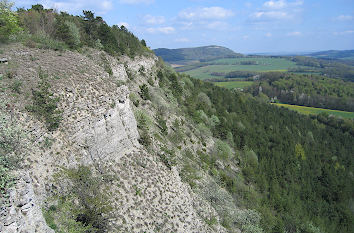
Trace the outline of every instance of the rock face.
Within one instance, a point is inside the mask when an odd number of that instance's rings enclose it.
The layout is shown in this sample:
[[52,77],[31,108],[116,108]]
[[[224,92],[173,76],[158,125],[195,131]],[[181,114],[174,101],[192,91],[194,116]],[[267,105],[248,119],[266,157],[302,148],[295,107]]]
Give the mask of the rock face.
[[54,231],[47,226],[42,214],[40,203],[37,198],[34,192],[33,182],[28,173],[26,173],[21,175],[14,188],[10,191],[9,203],[7,207],[2,207],[1,211],[0,226],[0,232],[13,233],[21,232],[22,233],[38,232],[49,233],[54,233]]
[[[164,165],[156,154],[150,153],[138,143],[139,134],[129,95],[133,93],[137,95],[139,84],[147,81],[144,75],[155,73],[157,57],[130,59],[122,56],[119,61],[105,54],[113,73],[110,77],[101,64],[99,52],[93,50],[87,55],[70,52],[61,53],[53,51],[44,51],[17,46],[6,49],[4,55],[11,57],[17,68],[17,78],[25,84],[23,92],[29,92],[38,82],[38,71],[39,67],[50,76],[54,95],[60,97],[60,108],[63,112],[63,119],[58,130],[52,133],[48,132],[43,124],[26,111],[23,107],[30,101],[25,96],[15,97],[2,93],[0,99],[10,98],[17,110],[15,116],[23,125],[32,143],[25,153],[25,160],[16,185],[11,189],[9,205],[2,208],[0,219],[0,232],[55,232],[46,225],[41,209],[50,195],[49,188],[52,184],[52,176],[57,172],[59,167],[75,168],[79,165],[94,167],[96,173],[107,173],[116,175],[120,179],[106,191],[111,193],[111,202],[114,207],[113,216],[110,220],[111,232],[209,232],[213,231],[224,232],[224,228],[219,225],[211,228],[202,216],[214,216],[218,219],[217,214],[211,206],[201,200],[194,194],[189,186],[183,183],[176,168],[170,170]],[[130,76],[133,72],[135,80],[133,84]],[[138,74],[142,66],[145,74]],[[4,72],[5,67],[0,67],[0,72]]]

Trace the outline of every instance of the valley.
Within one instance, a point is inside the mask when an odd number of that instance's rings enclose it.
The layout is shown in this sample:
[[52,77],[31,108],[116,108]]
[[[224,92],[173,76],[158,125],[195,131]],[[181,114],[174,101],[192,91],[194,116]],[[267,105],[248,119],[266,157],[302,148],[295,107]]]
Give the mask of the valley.
[[[250,56],[234,53],[234,57],[230,57],[230,51],[225,48],[215,51],[219,47],[214,47],[214,54],[209,54],[207,59],[198,56],[203,50],[207,50],[208,47],[188,48],[189,53],[198,50],[194,53],[193,60],[185,60],[181,57],[175,56],[175,59],[170,61],[176,71],[201,80],[212,82],[218,86],[231,89],[235,88],[244,91],[257,95],[259,94],[258,89],[260,87],[265,90],[262,93],[269,102],[273,102],[284,101],[289,104],[294,108],[296,104],[304,105],[310,107],[315,107],[315,109],[309,108],[296,107],[300,113],[309,113],[316,114],[326,110],[319,110],[319,108],[326,108],[332,115],[340,117],[351,118],[354,111],[352,104],[354,101],[353,84],[350,80],[354,79],[354,67],[350,64],[352,51],[327,51],[309,54],[308,56],[260,56],[254,55]],[[279,79],[279,75],[287,79],[297,80],[281,89],[280,85],[276,87],[271,83]],[[313,82],[321,79],[322,84],[319,88],[331,88],[330,93],[321,91],[319,89],[315,90]],[[350,111],[347,115],[332,110],[334,109]],[[174,52],[179,50],[167,50],[170,57],[173,57]],[[307,102],[296,100],[301,94],[301,98],[308,98]],[[334,94],[341,92],[347,88],[346,95]],[[284,98],[285,95],[294,95],[298,97],[288,97]],[[333,89],[333,83],[337,83],[335,89]],[[345,83],[338,80],[343,80],[348,81]],[[293,93],[287,92],[297,90]],[[319,101],[324,102],[319,105]],[[320,59],[325,57],[327,60]],[[270,83],[271,90],[268,87]]]

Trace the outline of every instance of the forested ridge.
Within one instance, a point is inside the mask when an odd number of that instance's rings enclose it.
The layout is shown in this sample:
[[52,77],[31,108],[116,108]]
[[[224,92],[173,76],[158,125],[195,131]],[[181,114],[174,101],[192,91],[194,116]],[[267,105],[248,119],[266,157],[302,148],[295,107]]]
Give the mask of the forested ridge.
[[[294,112],[258,102],[241,94],[216,87],[211,84],[193,79],[194,89],[190,90],[192,94],[183,103],[190,116],[195,116],[196,111],[201,110],[208,115],[215,114],[221,121],[213,130],[213,135],[223,140],[230,140],[227,135],[232,135],[234,147],[240,154],[251,151],[257,155],[252,162],[247,159],[241,159],[242,172],[251,187],[255,188],[255,192],[238,193],[235,179],[224,174],[223,178],[229,191],[234,194],[235,198],[241,197],[246,205],[256,209],[262,213],[262,227],[267,232],[317,232],[310,229],[312,225],[318,226],[321,232],[353,232],[353,209],[351,209],[353,190],[353,135],[353,121],[349,122],[349,128],[340,126],[343,120],[330,119],[326,116],[313,117],[303,116]],[[197,105],[196,96],[201,92],[206,93],[212,102],[212,107],[208,109],[203,105]],[[329,121],[338,122],[331,125]],[[352,130],[350,135],[348,129]]]

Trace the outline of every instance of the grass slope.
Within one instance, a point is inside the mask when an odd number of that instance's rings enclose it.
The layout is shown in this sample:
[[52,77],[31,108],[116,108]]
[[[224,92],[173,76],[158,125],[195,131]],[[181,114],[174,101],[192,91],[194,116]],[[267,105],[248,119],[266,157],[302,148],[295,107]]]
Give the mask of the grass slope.
[[276,103],[274,104],[281,107],[285,107],[299,112],[303,114],[310,115],[315,115],[324,112],[330,114],[328,115],[332,115],[344,118],[354,118],[354,112],[348,112],[336,110],[324,109],[320,108],[308,107],[296,105],[282,104]]

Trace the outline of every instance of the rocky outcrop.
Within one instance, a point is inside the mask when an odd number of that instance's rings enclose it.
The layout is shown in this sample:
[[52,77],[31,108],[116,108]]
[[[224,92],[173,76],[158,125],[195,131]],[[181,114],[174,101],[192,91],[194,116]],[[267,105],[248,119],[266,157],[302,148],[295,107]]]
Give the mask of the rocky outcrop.
[[[21,121],[32,142],[26,153],[23,169],[15,186],[11,189],[9,205],[1,209],[0,232],[53,232],[45,223],[41,210],[50,195],[50,188],[53,182],[53,176],[61,167],[74,168],[80,165],[90,166],[99,174],[113,174],[120,178],[105,191],[110,194],[111,202],[114,207],[110,224],[111,232],[197,232],[226,231],[219,225],[212,228],[205,222],[205,218],[218,216],[213,208],[195,195],[187,184],[183,183],[176,168],[169,170],[155,153],[150,153],[138,143],[139,134],[129,95],[137,92],[140,84],[146,82],[146,75],[154,75],[157,57],[130,59],[122,56],[119,60],[104,54],[112,71],[111,76],[106,72],[101,60],[102,53],[94,50],[87,54],[68,52],[42,51],[21,47],[10,47],[5,51],[5,55],[12,58],[12,62],[16,63],[16,78],[24,82],[23,93],[30,93],[39,81],[38,74],[39,68],[47,73],[52,85],[53,94],[61,99],[59,108],[63,111],[63,119],[58,130],[52,133],[47,131],[44,124],[27,112],[24,107],[30,100],[24,95],[16,97],[0,96],[1,99],[11,98],[18,112],[15,116]],[[134,74],[134,83],[129,83],[133,80],[128,74]]]
[[48,227],[42,214],[41,203],[37,200],[37,196],[34,192],[33,181],[28,173],[24,173],[19,175],[15,186],[9,191],[9,196],[8,205],[1,207],[0,218],[0,232],[13,233],[28,233],[37,232],[50,233],[54,233],[54,231]]

